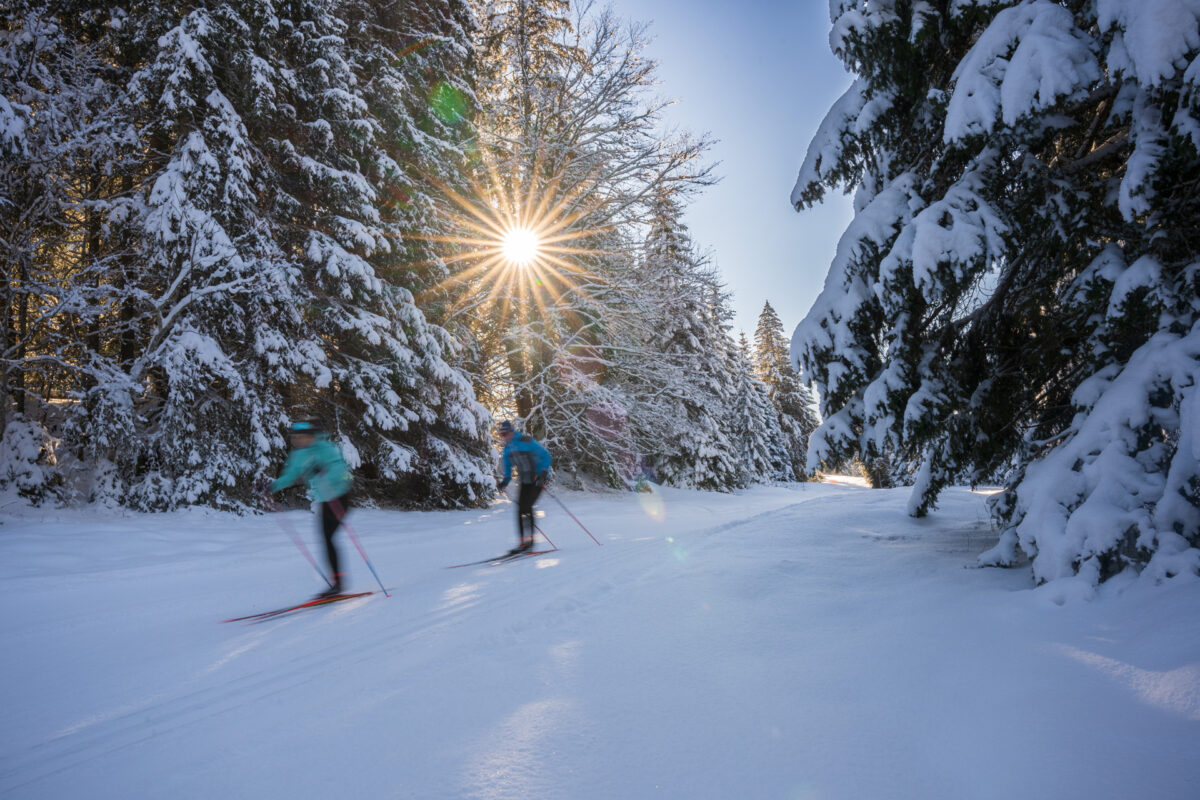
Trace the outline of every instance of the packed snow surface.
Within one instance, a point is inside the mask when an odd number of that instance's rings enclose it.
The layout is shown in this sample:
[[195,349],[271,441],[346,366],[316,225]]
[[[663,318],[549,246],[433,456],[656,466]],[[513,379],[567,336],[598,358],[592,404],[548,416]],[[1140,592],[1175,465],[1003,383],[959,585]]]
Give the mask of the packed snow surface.
[[[220,621],[302,600],[321,586],[283,528],[295,526],[314,547],[314,523],[306,511],[243,517],[197,510],[161,515],[31,510],[9,503],[0,519],[0,709],[0,798],[23,798],[439,798],[609,800],[616,798],[963,799],[1194,797],[1200,777],[1200,580],[1111,581],[1088,601],[1071,595],[1068,582],[1032,589],[1030,570],[973,569],[978,554],[995,543],[981,494],[953,489],[928,519],[906,517],[907,490],[875,491],[844,482],[755,489],[734,495],[666,490],[644,495],[558,495],[604,545],[598,547],[550,497],[539,525],[560,550],[498,566],[445,567],[503,552],[515,540],[514,506],[502,501],[486,511],[410,513],[356,509],[349,520],[393,597],[375,595],[256,624]],[[374,579],[349,541],[342,541],[354,591],[373,589]]]

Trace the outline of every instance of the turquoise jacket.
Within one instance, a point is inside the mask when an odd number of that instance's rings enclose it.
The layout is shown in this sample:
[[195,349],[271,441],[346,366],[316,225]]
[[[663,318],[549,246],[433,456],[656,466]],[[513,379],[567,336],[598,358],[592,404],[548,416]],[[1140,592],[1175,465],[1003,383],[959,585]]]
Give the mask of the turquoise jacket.
[[548,470],[552,463],[551,455],[545,447],[530,435],[519,432],[515,432],[513,437],[504,448],[502,455],[501,478],[500,488],[503,489],[509,482],[513,467],[517,469],[519,481],[524,484],[534,483],[539,474]]
[[323,502],[343,496],[351,487],[352,477],[339,448],[324,434],[317,434],[312,444],[307,447],[295,449],[289,454],[282,473],[270,486],[271,492],[277,492],[304,480],[317,501]]

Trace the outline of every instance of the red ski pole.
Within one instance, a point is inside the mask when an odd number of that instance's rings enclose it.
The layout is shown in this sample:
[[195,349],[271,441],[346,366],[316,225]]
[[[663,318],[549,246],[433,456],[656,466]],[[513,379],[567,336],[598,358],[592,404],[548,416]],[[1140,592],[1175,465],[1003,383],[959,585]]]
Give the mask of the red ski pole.
[[262,498],[281,528],[289,535],[293,542],[302,553],[306,559],[326,584],[332,589],[333,584],[321,569],[314,558],[293,526],[286,520],[285,513],[274,498],[264,492]]
[[352,527],[345,521],[345,510],[337,497],[327,501],[354,544],[355,546],[379,584],[385,596],[390,598],[391,596],[380,579],[372,563],[368,557]]
[[552,497],[563,509],[592,539],[598,546],[603,546],[589,530],[575,516],[562,502],[559,498],[547,489],[543,490]]
[[545,533],[534,522],[534,527],[537,532],[543,537],[554,550],[558,549]]

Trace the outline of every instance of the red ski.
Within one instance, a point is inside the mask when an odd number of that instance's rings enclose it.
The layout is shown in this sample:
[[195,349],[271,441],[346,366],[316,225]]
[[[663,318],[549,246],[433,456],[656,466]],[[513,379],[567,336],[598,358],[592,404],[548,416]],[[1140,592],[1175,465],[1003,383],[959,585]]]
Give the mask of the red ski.
[[555,552],[557,548],[538,551],[528,551],[517,553],[508,553],[504,555],[479,561],[449,566],[449,569],[466,567],[480,565],[494,565],[506,562],[527,556],[533,556]]
[[367,596],[375,593],[369,591],[360,593],[342,594],[325,597],[315,598],[307,602],[287,607],[266,612],[223,620],[222,623],[242,621],[258,621],[305,609],[326,605],[342,601]]

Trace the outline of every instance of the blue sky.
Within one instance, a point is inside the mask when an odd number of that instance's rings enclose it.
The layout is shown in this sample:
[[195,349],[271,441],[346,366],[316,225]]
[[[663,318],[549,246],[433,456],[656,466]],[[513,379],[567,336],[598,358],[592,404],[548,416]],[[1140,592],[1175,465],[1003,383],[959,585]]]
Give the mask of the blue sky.
[[613,7],[623,17],[650,23],[653,40],[647,54],[659,61],[660,94],[678,101],[668,112],[669,122],[698,134],[706,131],[719,140],[711,153],[722,180],[690,206],[686,219],[696,243],[712,254],[734,296],[735,328],[752,336],[763,302],[768,299],[779,313],[789,337],[820,291],[839,236],[851,218],[850,200],[839,193],[817,208],[798,214],[789,205],[789,195],[809,142],[829,107],[850,83],[850,77],[828,48],[828,0],[741,0],[614,0]]

